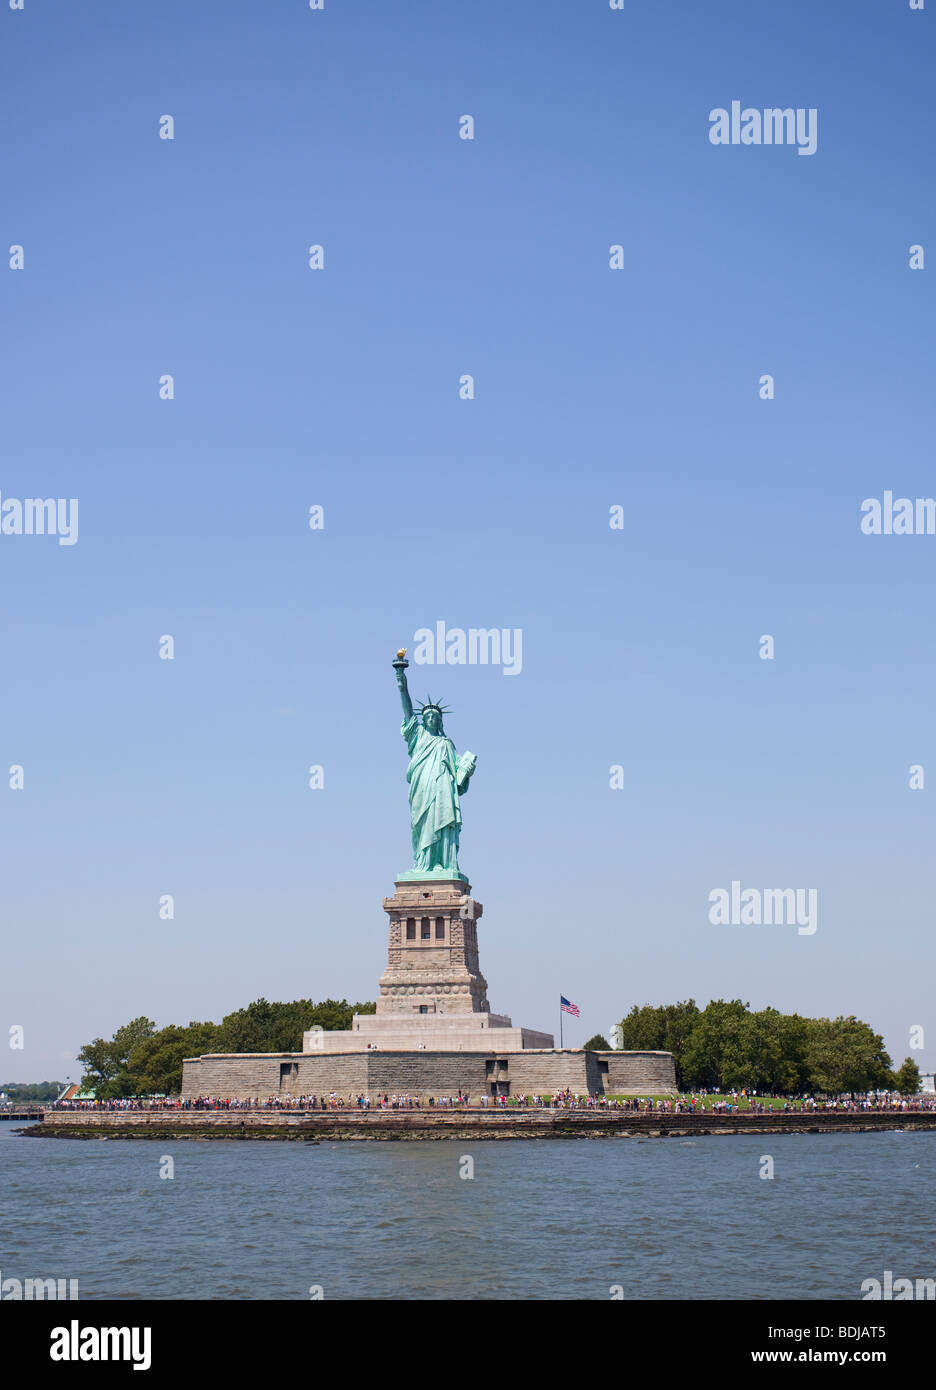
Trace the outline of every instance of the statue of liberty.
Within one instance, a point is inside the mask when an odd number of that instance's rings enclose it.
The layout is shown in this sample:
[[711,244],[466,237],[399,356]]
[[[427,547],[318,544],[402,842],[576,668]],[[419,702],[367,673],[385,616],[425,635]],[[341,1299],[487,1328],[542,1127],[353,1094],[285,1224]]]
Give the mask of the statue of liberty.
[[405,672],[408,665],[403,648],[393,663],[401,696],[404,717],[401,732],[407,743],[410,759],[407,774],[411,820],[414,869],[401,875],[401,879],[428,877],[465,879],[458,869],[457,856],[461,823],[460,797],[465,794],[476,765],[476,756],[467,750],[460,758],[443,728],[443,714],[449,711],[430,697],[415,709],[409,694]]

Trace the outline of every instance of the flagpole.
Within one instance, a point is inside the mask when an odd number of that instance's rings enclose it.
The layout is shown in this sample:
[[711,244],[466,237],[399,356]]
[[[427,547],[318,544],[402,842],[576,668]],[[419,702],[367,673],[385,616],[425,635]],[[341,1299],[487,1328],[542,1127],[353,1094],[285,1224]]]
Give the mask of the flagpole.
[[560,1051],[563,1046],[563,1027],[562,1008],[560,1003]]

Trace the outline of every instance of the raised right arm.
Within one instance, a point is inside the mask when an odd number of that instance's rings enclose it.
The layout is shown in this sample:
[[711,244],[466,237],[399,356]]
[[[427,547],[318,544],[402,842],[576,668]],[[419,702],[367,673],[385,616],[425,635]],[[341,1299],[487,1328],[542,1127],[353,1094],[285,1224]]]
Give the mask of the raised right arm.
[[405,722],[409,721],[412,717],[414,712],[408,688],[405,671],[404,667],[395,667],[398,686],[400,693]]

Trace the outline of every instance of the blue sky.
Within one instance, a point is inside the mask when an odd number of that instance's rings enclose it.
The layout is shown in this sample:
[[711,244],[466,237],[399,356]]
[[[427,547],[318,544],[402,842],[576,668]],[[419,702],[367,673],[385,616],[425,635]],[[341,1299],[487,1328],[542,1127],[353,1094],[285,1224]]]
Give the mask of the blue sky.
[[[386,953],[383,899],[408,861],[405,755],[390,659],[423,626],[522,628],[523,673],[473,665],[412,672],[414,693],[447,699],[447,733],[479,756],[464,814],[461,862],[485,908],[479,943],[492,1007],[526,1026],[556,1030],[559,991],[582,1008],[564,1036],[578,1044],[638,1002],[733,997],[812,1014],[858,1013],[883,1033],[896,1062],[908,1054],[911,1026],[927,1030],[920,1065],[934,1068],[933,722],[932,569],[936,537],[863,537],[858,508],[868,496],[935,496],[931,270],[908,269],[909,246],[933,243],[932,14],[897,0],[762,5],[545,0],[471,5],[283,0],[82,5],[27,0],[23,12],[0,12],[0,72],[7,110],[2,236],[2,498],[78,497],[79,543],[0,533],[4,665],[0,688],[0,769],[23,765],[24,789],[0,788],[3,937],[0,1024],[24,1026],[26,1046],[0,1065],[1,1080],[77,1075],[65,1055],[142,1012],[161,1024],[218,1017],[256,997],[373,998]],[[819,928],[711,926],[707,895],[736,878],[747,887],[817,887]],[[709,110],[749,104],[819,110],[819,150],[710,144]],[[308,269],[309,245],[325,246],[325,270]],[[158,660],[160,635],[174,635],[175,661]],[[159,920],[159,895],[175,896],[175,920]],[[24,270],[5,269],[11,245],[24,246]],[[325,529],[308,529],[309,505],[325,507]],[[158,399],[161,374],[174,375],[175,400]],[[307,788],[309,765],[325,767],[324,789]],[[925,790],[909,790],[910,765],[925,767]],[[759,399],[761,374],[775,376],[775,400]],[[761,634],[775,637],[775,660],[758,658]],[[157,138],[162,115],[174,116],[175,140]],[[475,140],[459,139],[461,115],[475,117]],[[463,373],[475,377],[475,399],[458,398]],[[610,246],[624,247],[624,270],[609,269]]]

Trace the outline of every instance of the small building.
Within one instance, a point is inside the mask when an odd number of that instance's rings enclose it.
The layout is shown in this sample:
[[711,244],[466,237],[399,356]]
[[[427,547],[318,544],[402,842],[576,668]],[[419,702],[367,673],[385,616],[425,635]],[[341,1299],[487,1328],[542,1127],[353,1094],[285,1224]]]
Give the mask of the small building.
[[83,1091],[79,1083],[68,1083],[56,1098],[56,1104],[66,1101],[93,1101],[96,1097],[94,1091]]

